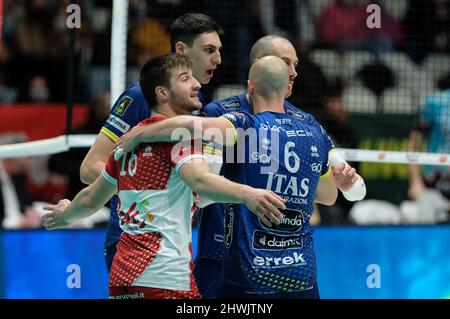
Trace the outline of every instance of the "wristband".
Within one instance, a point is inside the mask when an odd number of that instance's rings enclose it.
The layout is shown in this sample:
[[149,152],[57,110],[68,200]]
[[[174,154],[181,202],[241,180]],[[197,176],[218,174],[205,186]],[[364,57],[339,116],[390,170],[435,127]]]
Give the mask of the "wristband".
[[349,201],[358,201],[363,200],[366,194],[366,187],[364,181],[362,177],[360,177],[353,185],[350,189],[346,191],[342,191],[344,197]]
[[[362,177],[360,177],[353,185],[350,189],[346,191],[342,191],[344,197],[349,201],[357,201],[361,200],[365,197],[366,193],[366,187],[364,181]],[[334,150],[330,152],[329,153],[329,162],[331,166],[337,165],[338,164],[343,163],[347,164],[347,163],[341,155],[335,150]]]

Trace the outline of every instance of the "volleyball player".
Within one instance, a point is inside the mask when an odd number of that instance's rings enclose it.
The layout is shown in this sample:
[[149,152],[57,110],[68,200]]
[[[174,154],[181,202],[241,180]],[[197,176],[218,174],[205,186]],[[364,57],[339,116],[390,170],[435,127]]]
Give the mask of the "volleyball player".
[[[170,32],[172,49],[176,52],[190,57],[193,63],[192,70],[194,77],[202,84],[207,84],[213,76],[215,70],[221,63],[221,57],[220,53],[221,45],[220,36],[223,32],[222,27],[210,17],[200,13],[187,13],[176,19],[171,25]],[[122,93],[113,106],[107,120],[81,165],[80,172],[82,181],[87,184],[93,183],[104,167],[115,142],[129,129],[151,115],[150,107],[144,97],[139,83],[135,82]],[[109,271],[116,248],[116,244],[122,231],[118,224],[116,196],[111,202],[110,214],[105,241],[105,260]],[[199,91],[199,99],[204,103],[203,97]]]

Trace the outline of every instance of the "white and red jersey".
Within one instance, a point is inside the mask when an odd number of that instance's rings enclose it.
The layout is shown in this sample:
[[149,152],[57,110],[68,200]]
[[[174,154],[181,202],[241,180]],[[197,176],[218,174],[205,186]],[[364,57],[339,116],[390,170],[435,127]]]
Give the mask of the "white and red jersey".
[[[193,191],[181,178],[178,172],[183,164],[196,157],[203,157],[201,150],[196,151],[192,145],[176,146],[170,143],[153,143],[141,145],[138,149],[115,161],[112,155],[102,173],[104,178],[110,182],[117,185],[119,198],[118,213],[120,225],[123,231],[111,269],[109,287],[116,287],[138,286],[197,292],[196,285],[192,275],[193,261],[192,263],[191,225],[192,209],[194,202]],[[163,117],[155,117],[143,121],[137,125],[145,125],[163,120]]]

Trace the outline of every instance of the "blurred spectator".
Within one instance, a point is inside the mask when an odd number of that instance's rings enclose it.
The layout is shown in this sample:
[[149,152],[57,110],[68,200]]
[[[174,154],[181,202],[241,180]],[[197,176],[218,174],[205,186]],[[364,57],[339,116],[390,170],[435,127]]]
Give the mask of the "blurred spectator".
[[42,76],[39,75],[34,77],[30,80],[28,88],[27,95],[24,100],[28,102],[37,103],[45,103],[49,102],[50,98],[50,90],[48,86],[47,80]]
[[403,27],[406,33],[405,46],[406,53],[419,65],[429,52],[450,52],[450,1],[444,0],[431,0],[427,1],[421,0],[410,0],[408,10],[403,22]]
[[390,14],[380,3],[376,2],[381,8],[381,24],[380,28],[369,28],[367,25],[367,19],[370,14],[366,10],[369,1],[351,0],[337,0],[329,4],[320,15],[318,25],[318,37],[321,44],[333,48],[345,51],[350,50],[370,51],[377,56],[383,53],[388,52],[393,50],[394,46],[400,42],[402,38],[402,32],[399,24],[395,17]]
[[51,93],[51,102],[60,102],[65,101],[66,93],[66,81],[60,80],[66,78],[67,62],[66,58],[67,40],[67,35],[66,28],[61,28],[56,19],[61,2],[44,0],[25,0],[24,16],[17,20],[17,24],[14,29],[14,33],[11,41],[12,49],[16,63],[15,72],[20,75],[17,85],[20,91],[20,97],[22,101],[26,102],[29,97],[30,79],[38,75],[44,77],[47,83],[46,85]]
[[11,84],[9,80],[11,76],[14,71],[12,67],[11,58],[11,54],[9,49],[5,42],[0,38],[0,103],[10,103],[14,102],[17,98],[18,90],[14,88]]
[[[418,125],[410,134],[409,147],[409,151],[421,151],[421,146],[426,145],[426,151],[432,153],[450,153],[450,87],[448,82],[442,81],[442,85],[446,84],[447,86],[440,86],[440,92],[427,98],[424,105],[420,111]],[[413,200],[418,199],[419,195],[427,188],[433,188],[437,190],[448,199],[450,199],[450,167],[446,166],[437,166],[425,165],[420,168],[416,165],[409,165],[410,175],[410,183],[408,191],[408,197]]]
[[135,26],[131,32],[131,46],[136,48],[135,56],[135,64],[142,65],[151,58],[162,55],[171,51],[170,44],[170,38],[169,34],[162,24],[156,18],[148,18]]
[[259,0],[260,14],[261,25],[265,34],[276,34],[288,39],[302,52],[308,51],[308,49],[315,40],[314,19],[311,10],[310,1],[306,0],[287,0],[283,1],[265,0]]
[[[41,226],[40,216],[32,207],[32,202],[28,194],[26,186],[27,175],[29,166],[29,158],[24,157],[22,158],[16,158],[0,159],[0,228],[11,229],[38,228]],[[24,141],[23,137],[14,135],[6,135],[1,137],[1,144],[19,143]]]
[[[342,89],[338,84],[330,87],[324,101],[324,114],[322,124],[330,137],[337,148],[358,148],[358,140],[350,124],[349,118],[342,97]],[[338,198],[335,204],[331,206],[318,205],[319,208],[321,224],[333,225],[349,223],[349,213],[354,203],[347,200],[343,197],[342,193],[339,192]],[[358,170],[358,163],[349,163],[357,170]]]
[[293,104],[303,109],[307,109],[314,114],[323,109],[323,97],[327,90],[328,85],[326,77],[320,66],[311,60],[308,55],[303,55],[300,59],[298,70],[299,76],[295,79],[296,83],[293,87],[291,96],[289,99]]

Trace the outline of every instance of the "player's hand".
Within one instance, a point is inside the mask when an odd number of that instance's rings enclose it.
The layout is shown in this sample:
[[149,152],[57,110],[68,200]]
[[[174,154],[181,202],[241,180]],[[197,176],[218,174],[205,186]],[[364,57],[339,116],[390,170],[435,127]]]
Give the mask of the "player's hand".
[[135,149],[141,142],[139,138],[141,134],[143,126],[137,126],[135,127],[134,127],[129,131],[123,135],[115,145],[114,148],[115,154],[122,154],[121,155],[117,155],[118,158],[116,159],[116,155],[114,156],[117,161],[122,155],[129,152]]
[[360,177],[356,172],[355,168],[346,163],[340,163],[331,167],[334,179],[337,187],[342,191],[347,191],[357,182]]
[[72,223],[67,220],[65,215],[65,211],[71,202],[66,199],[61,199],[56,205],[52,205],[44,206],[44,210],[50,211],[51,212],[42,216],[43,225],[47,230],[51,230],[59,228],[63,228],[67,227]]
[[284,216],[280,210],[286,209],[285,204],[285,200],[280,197],[272,191],[262,189],[258,189],[250,188],[244,196],[245,198],[244,203],[248,208],[251,211],[268,227],[272,226],[272,222],[278,225],[281,221]]

